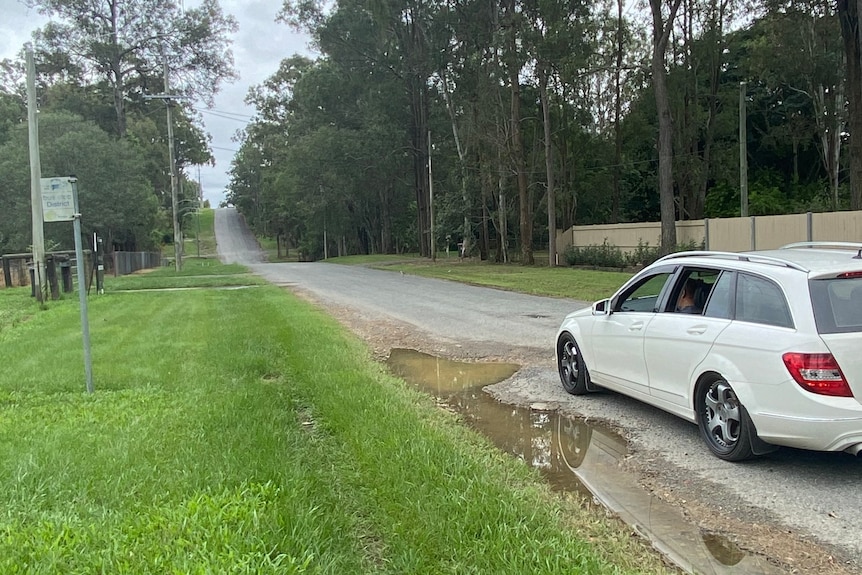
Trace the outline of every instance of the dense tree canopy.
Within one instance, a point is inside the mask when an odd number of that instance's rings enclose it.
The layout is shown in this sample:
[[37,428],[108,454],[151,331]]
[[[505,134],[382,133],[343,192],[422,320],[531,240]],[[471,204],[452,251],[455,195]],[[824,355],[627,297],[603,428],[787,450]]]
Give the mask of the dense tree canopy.
[[126,102],[131,98],[139,99],[148,92],[158,91],[164,84],[151,80],[161,77],[165,65],[182,81],[172,83],[172,92],[209,101],[222,82],[234,78],[232,54],[228,47],[228,34],[236,30],[236,20],[223,14],[217,0],[205,0],[199,8],[184,10],[173,0],[29,0],[30,5],[38,7],[41,12],[58,18],[36,33],[36,44],[40,52],[41,74],[60,80],[91,84],[104,83],[110,90],[118,135],[124,136],[126,132]]
[[[288,59],[270,80],[250,93],[259,115],[241,137],[241,152],[234,161],[229,196],[257,228],[284,236],[311,258],[330,252],[388,252],[407,249],[429,255],[432,209],[434,237],[439,246],[460,244],[483,258],[532,260],[533,244],[552,245],[553,231],[575,224],[657,220],[671,233],[673,220],[740,215],[739,128],[740,84],[746,104],[750,215],[856,207],[857,185],[852,175],[854,134],[852,90],[845,88],[858,61],[859,28],[855,11],[823,0],[764,1],[755,12],[738,0],[655,0],[639,9],[622,2],[571,0],[393,0],[383,4],[366,0],[341,0],[327,7],[314,0],[286,0],[280,18],[312,35],[322,55],[315,61]],[[673,244],[675,235],[662,233],[663,243]]]
[[[42,172],[46,177],[73,173],[78,176],[84,229],[100,231],[110,247],[133,250],[154,249],[172,236],[170,162],[175,161],[180,173],[181,202],[197,197],[198,184],[186,175],[184,168],[213,161],[201,120],[185,100],[174,103],[175,158],[168,158],[166,102],[145,97],[165,93],[165,63],[170,70],[170,95],[183,95],[209,102],[221,83],[235,76],[227,35],[237,28],[234,18],[223,14],[217,0],[205,0],[196,9],[182,10],[181,3],[170,0],[32,0],[29,4],[52,16],[51,22],[33,34],[40,116],[40,141]],[[0,161],[5,179],[0,185],[0,204],[4,215],[0,220],[0,251],[23,251],[31,244],[29,224],[30,194],[23,59],[0,62]],[[62,246],[71,244],[71,235],[63,233],[54,237]]]
[[[533,261],[534,248],[552,247],[555,231],[576,224],[662,220],[662,250],[673,250],[673,220],[740,215],[740,119],[745,128],[750,215],[862,207],[862,40],[856,3],[821,0],[766,0],[753,6],[740,0],[657,0],[638,6],[618,0],[337,0],[285,0],[278,19],[311,35],[320,56],[316,59],[287,55],[269,79],[248,91],[257,116],[239,135],[239,151],[232,164],[228,198],[261,233],[277,235],[311,259],[330,254],[410,251],[432,256],[432,246],[464,249],[485,259]],[[205,98],[234,72],[226,40],[235,23],[211,0],[183,13],[174,1],[31,0],[60,19],[37,33],[42,108],[45,112],[74,114],[122,140],[142,167],[157,215],[165,211],[169,180],[161,102],[142,98],[164,90],[163,55],[176,74],[175,90]],[[23,121],[20,63],[1,63],[0,144],[12,145]],[[177,123],[178,166],[208,161],[207,140],[190,110],[183,110]],[[134,224],[105,223],[119,237],[143,238]],[[0,224],[7,246],[14,235]],[[739,119],[740,97],[745,103],[745,116]]]
[[[98,231],[109,245],[150,245],[153,241],[152,234],[157,227],[158,201],[153,194],[146,174],[144,159],[135,146],[124,141],[117,141],[93,123],[68,113],[46,113],[40,119],[42,177],[75,175],[79,182],[79,204],[81,209],[83,229],[88,232]],[[3,222],[0,228],[0,252],[20,251],[30,244],[30,180],[27,125],[21,124],[12,130],[6,142],[0,146],[0,171],[4,176],[0,181],[0,203],[3,207]],[[46,243],[69,249],[74,245],[71,224],[65,223],[45,224]]]

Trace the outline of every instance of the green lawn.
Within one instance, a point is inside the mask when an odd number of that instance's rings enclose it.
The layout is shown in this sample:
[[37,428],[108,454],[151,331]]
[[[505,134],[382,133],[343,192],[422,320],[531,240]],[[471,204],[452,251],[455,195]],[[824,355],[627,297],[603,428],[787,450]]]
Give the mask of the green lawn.
[[631,277],[630,273],[562,267],[550,268],[546,266],[523,266],[516,264],[497,264],[485,262],[462,261],[457,258],[439,259],[435,262],[425,259],[393,255],[376,255],[372,256],[351,256],[327,260],[333,263],[353,265],[371,265],[378,268],[424,276],[438,278],[538,295],[569,298],[591,302],[608,297]]
[[369,358],[369,351],[325,313],[270,285],[238,290],[109,292],[89,299],[95,394],[85,394],[77,297],[49,303],[40,311],[25,288],[0,292],[0,573],[663,573],[663,561],[625,527],[577,501],[552,494],[533,470],[497,451],[422,394],[389,375]]

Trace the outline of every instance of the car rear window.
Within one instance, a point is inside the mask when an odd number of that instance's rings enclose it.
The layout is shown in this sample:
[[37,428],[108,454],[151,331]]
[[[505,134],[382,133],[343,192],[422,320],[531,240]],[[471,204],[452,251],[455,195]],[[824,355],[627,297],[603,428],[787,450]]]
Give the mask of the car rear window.
[[836,278],[832,279],[817,279],[809,281],[813,309],[818,332],[824,334],[862,331],[862,278]]
[[748,274],[740,273],[737,282],[735,319],[748,322],[792,328],[793,324],[788,305],[780,288],[770,280]]

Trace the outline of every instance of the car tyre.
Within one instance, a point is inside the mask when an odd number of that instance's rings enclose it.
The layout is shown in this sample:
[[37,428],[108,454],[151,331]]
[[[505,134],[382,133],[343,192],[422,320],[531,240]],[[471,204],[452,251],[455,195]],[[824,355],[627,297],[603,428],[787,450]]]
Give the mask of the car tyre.
[[746,410],[739,400],[729,383],[723,377],[715,377],[704,382],[699,386],[696,401],[697,420],[702,436],[713,454],[726,461],[740,461],[753,457],[752,441],[754,429]]
[[588,375],[586,366],[584,362],[578,346],[571,334],[565,333],[558,340],[557,348],[558,368],[561,381],[564,388],[567,392],[573,395],[582,395],[589,392],[588,385]]

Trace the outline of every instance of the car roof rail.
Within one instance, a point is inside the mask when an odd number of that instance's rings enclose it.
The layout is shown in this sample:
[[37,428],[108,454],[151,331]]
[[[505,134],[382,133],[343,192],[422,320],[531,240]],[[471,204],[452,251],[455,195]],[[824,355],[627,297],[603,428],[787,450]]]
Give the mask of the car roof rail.
[[[706,251],[686,251],[669,254],[656,261],[664,261],[681,257],[697,256],[698,257],[707,257],[740,261],[748,261],[786,267],[807,273],[810,271],[808,268],[787,260],[780,258],[750,253],[740,252]],[[862,248],[862,244],[858,247]]]
[[862,243],[856,242],[826,241],[808,241],[804,242],[796,242],[782,246],[778,249],[818,248],[856,250],[856,254],[855,259],[862,259]]

